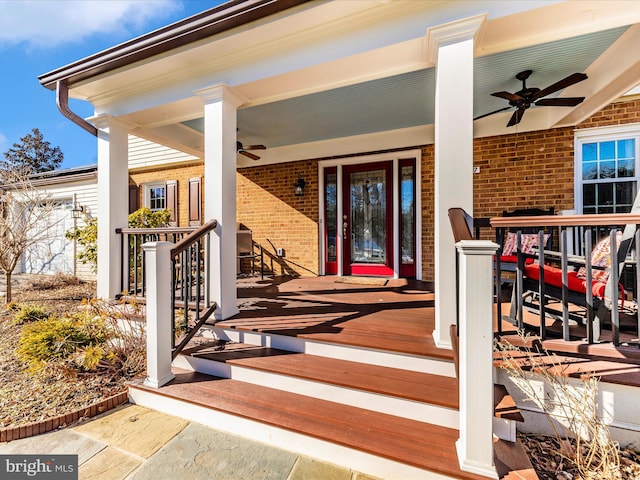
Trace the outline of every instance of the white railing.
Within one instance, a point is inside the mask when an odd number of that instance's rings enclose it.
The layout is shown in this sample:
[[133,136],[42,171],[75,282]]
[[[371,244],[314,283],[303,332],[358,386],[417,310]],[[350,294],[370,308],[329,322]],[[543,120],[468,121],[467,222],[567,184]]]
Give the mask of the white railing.
[[464,240],[456,244],[459,260],[458,288],[459,292],[459,328],[459,409],[460,413],[459,426],[460,437],[457,443],[458,457],[462,470],[497,479],[494,463],[493,437],[493,261],[498,245],[490,241],[476,240]]

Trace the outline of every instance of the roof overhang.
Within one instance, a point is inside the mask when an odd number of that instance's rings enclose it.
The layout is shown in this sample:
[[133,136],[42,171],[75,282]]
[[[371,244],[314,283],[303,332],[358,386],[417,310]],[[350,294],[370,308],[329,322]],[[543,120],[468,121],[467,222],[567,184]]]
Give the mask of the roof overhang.
[[38,77],[41,84],[51,90],[55,90],[57,81],[64,82],[71,86],[100,75],[197,42],[201,40],[241,26],[249,24],[264,17],[278,13],[307,2],[311,0],[232,0],[221,5],[95,54],[42,75]]

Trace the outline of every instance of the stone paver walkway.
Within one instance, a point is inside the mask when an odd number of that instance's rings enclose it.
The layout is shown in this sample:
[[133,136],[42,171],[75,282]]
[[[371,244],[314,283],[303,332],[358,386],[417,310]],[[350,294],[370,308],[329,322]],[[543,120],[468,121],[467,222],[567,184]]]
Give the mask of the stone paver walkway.
[[176,478],[191,480],[329,480],[376,480],[369,476],[226,433],[135,405],[128,404],[77,426],[25,439],[0,444],[0,454],[78,454],[79,470],[79,480],[158,480]]

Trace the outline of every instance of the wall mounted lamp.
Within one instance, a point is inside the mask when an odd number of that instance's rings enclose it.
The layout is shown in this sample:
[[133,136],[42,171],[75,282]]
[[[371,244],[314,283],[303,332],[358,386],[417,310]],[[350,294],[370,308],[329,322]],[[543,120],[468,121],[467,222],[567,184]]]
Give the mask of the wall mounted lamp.
[[298,178],[296,182],[294,184],[294,190],[295,196],[304,196],[304,190],[306,185],[306,181],[298,174]]
[[72,216],[75,220],[80,218],[82,213],[84,213],[85,209],[85,207],[75,202],[72,211]]

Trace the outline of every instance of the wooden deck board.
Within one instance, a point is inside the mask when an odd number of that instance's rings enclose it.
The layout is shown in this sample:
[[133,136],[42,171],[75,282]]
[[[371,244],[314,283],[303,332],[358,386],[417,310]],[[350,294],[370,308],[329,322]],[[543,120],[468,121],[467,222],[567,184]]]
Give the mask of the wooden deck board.
[[229,344],[226,350],[217,351],[213,348],[184,351],[184,354],[196,357],[254,369],[262,371],[340,386],[442,406],[454,409],[458,409],[457,381],[455,378],[335,359],[331,358],[243,344]]
[[[304,339],[407,354],[445,360],[453,360],[452,350],[437,348],[431,334],[435,327],[433,286],[428,282],[409,280],[390,280],[387,287],[338,283],[336,277],[321,277],[279,278],[258,283],[254,280],[238,284],[240,313],[232,318],[215,324],[220,327],[298,337]],[[590,346],[580,340],[584,335],[579,327],[571,326],[572,332],[577,339],[571,342],[553,339],[544,342],[549,350],[563,354],[598,360],[640,364],[640,349],[637,345],[616,347],[606,342]],[[615,371],[610,370],[602,380],[640,386],[640,380],[634,372],[620,368]],[[515,333],[515,326],[502,320],[504,334]],[[526,322],[536,327],[537,315],[527,312]],[[633,340],[638,334],[622,332],[623,339]],[[506,300],[502,305],[503,315],[509,312],[509,304]],[[554,333],[554,320],[549,320],[550,333]],[[605,330],[604,338],[611,334]],[[508,300],[509,294],[502,297]]]
[[270,425],[335,443],[351,448],[427,470],[462,479],[479,479],[483,477],[459,471],[455,443],[459,437],[457,430],[357,408],[229,379],[223,379],[194,372],[176,372],[176,379],[160,389],[147,388],[140,379],[132,383],[132,387],[261,422]]
[[434,326],[434,295],[431,283],[405,280],[392,280],[386,287],[337,283],[335,277],[305,277],[286,280],[280,279],[272,283],[268,281],[263,284],[239,284],[238,289],[240,313],[232,318],[215,324],[221,327],[299,337],[304,339],[356,346],[437,358],[452,359],[450,350],[437,348],[432,337]]

